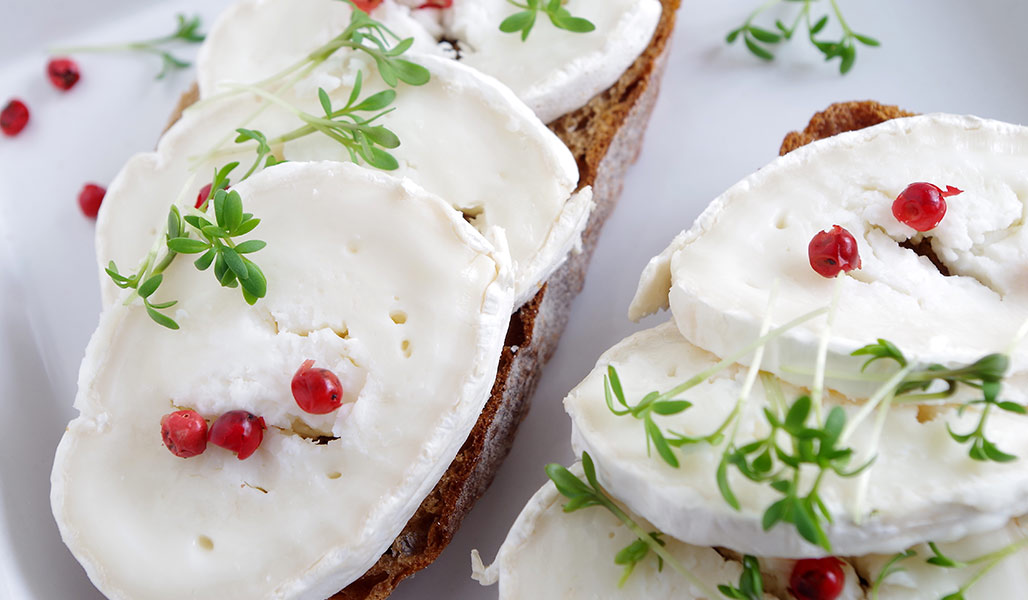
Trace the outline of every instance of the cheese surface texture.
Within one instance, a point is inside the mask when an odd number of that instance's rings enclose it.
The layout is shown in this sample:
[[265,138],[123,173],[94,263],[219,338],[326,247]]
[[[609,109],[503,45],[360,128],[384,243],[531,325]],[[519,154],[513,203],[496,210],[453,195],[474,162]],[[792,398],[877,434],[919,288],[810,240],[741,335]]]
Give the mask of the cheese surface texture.
[[[880,337],[895,343],[913,362],[951,366],[970,363],[988,354],[1012,352],[1002,398],[1028,404],[1028,343],[1012,347],[1017,330],[1028,318],[1028,229],[1023,224],[1028,205],[1028,128],[970,117],[931,115],[896,120],[814,143],[786,155],[729,189],[706,209],[691,229],[678,236],[644,271],[630,314],[634,319],[669,305],[679,330],[691,342],[719,356],[729,355],[756,339],[774,284],[779,291],[771,309],[772,328],[832,302],[834,281],[821,277],[809,266],[807,246],[814,234],[840,224],[855,236],[863,266],[843,276],[828,352],[828,386],[851,397],[867,398],[877,385],[831,377],[832,373],[857,374],[864,359],[847,355]],[[821,319],[802,324],[768,346],[762,367],[796,384],[808,385],[825,320]],[[947,199],[948,212],[938,227],[922,235],[896,220],[891,211],[893,200],[911,183],[924,181],[965,191]],[[918,242],[925,238],[952,276],[944,276],[930,261],[902,245],[908,240]]]
[[[180,257],[167,270],[153,301],[179,300],[171,312],[182,330],[170,331],[151,322],[138,300],[125,306],[122,295],[104,313],[83,360],[75,406],[81,415],[71,422],[59,446],[52,475],[52,507],[63,538],[101,592],[113,599],[322,599],[345,587],[377,561],[446,469],[479,416],[491,388],[513,301],[507,258],[441,200],[410,182],[349,163],[282,163],[233,187],[262,223],[247,237],[265,240],[268,246],[251,256],[269,280],[267,296],[250,308],[237,290],[220,287],[210,272],[197,272],[188,257]],[[261,447],[246,461],[212,444],[197,458],[177,459],[161,443],[161,416],[182,408],[194,409],[210,421],[230,410],[245,410],[264,418],[268,427]],[[344,388],[344,407],[327,415],[308,415],[298,407],[289,390],[292,376],[306,359],[337,374]],[[318,444],[317,436],[336,438]]]
[[[400,85],[391,111],[375,122],[392,130],[400,140],[400,147],[390,151],[400,164],[392,174],[408,178],[450,203],[481,231],[500,226],[506,235],[514,270],[517,306],[530,298],[579,240],[592,206],[590,187],[576,193],[578,170],[570,151],[502,86],[451,60],[411,53],[408,57],[431,71],[431,80],[423,86]],[[242,164],[232,173],[235,182],[255,160],[255,143],[234,144],[235,128],[244,127],[264,132],[278,159],[351,161],[350,153],[340,143],[319,132],[286,141],[275,140],[306,125],[289,109],[246,92],[192,107],[163,137],[156,152],[134,156],[111,184],[97,222],[97,253],[101,271],[113,259],[123,272],[132,270],[151,247],[152,241],[165,222],[170,204],[192,207],[200,188],[211,180],[212,171],[236,160]],[[359,73],[363,73],[362,99],[385,88],[370,58],[344,49],[280,97],[312,116],[325,114],[318,101],[318,87],[327,91],[334,107],[345,106]],[[110,304],[118,290],[102,273],[105,301]]]
[[[402,38],[414,37],[416,49],[451,55],[505,84],[546,123],[585,104],[589,99],[613,85],[649,44],[661,16],[661,3],[657,0],[570,0],[563,5],[571,14],[590,20],[597,29],[587,33],[574,33],[556,28],[541,11],[528,38],[523,42],[520,35],[500,32],[500,22],[521,10],[504,0],[456,0],[450,9],[418,8],[422,3],[385,0],[370,13]],[[349,6],[337,0],[240,0],[221,15],[207,38],[197,63],[202,98],[216,93],[223,81],[254,83],[282,71],[343,32],[349,23]],[[262,43],[263,33],[278,40],[274,46]]]
[[[715,478],[724,445],[689,444],[676,451],[680,468],[669,467],[647,444],[643,421],[629,415],[615,416],[606,405],[603,378],[610,364],[616,368],[627,399],[633,405],[652,391],[664,392],[714,365],[719,358],[684,340],[672,322],[628,337],[602,356],[593,372],[564,399],[573,423],[572,442],[577,452],[588,451],[595,461],[600,482],[616,497],[665,533],[690,544],[726,547],[747,554],[795,558],[824,556],[826,551],[803,540],[791,524],[781,523],[764,532],[761,516],[782,495],[767,484],[755,484],[730,467],[727,477],[742,508],[736,512],[723,498]],[[854,449],[853,468],[876,456],[863,477],[843,478],[829,472],[820,484],[820,494],[835,521],[824,525],[835,555],[844,556],[899,552],[914,544],[930,540],[942,542],[1001,527],[1013,517],[1028,512],[1028,473],[1020,461],[1002,463],[973,461],[968,455],[968,447],[951,440],[946,425],[961,433],[973,430],[981,408],[971,407],[960,416],[955,408],[941,408],[933,420],[920,421],[916,406],[892,406],[876,447],[872,443],[875,418],[863,419],[844,444]],[[678,396],[694,405],[677,415],[652,417],[659,428],[699,438],[714,432],[730,413],[740,395],[747,369],[736,364]],[[763,407],[785,413],[770,401],[759,380],[742,406],[734,443],[737,448],[766,436],[769,430]],[[1005,451],[1028,458],[1028,441],[1023,434],[1028,417],[994,410],[986,428],[987,437]],[[840,405],[851,422],[861,406],[833,393],[826,400],[825,411]],[[786,401],[790,403],[807,391],[780,381]],[[814,473],[805,471],[802,479],[804,491],[811,485]]]

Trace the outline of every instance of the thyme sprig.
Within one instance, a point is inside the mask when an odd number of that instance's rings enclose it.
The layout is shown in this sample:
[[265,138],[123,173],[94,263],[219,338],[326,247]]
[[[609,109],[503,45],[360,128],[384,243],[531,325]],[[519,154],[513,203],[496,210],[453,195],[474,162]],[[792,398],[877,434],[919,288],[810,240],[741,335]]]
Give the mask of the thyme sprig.
[[[792,39],[801,25],[805,25],[808,41],[819,50],[827,62],[839,57],[839,72],[844,75],[851,70],[856,60],[857,44],[872,47],[880,46],[880,42],[872,37],[854,31],[843,16],[837,0],[830,0],[832,12],[813,21],[812,5],[820,0],[768,0],[752,12],[743,24],[729,32],[726,37],[727,43],[731,44],[741,37],[747,49],[755,56],[768,62],[775,58],[771,48]],[[779,20],[775,21],[775,31],[755,25],[754,20],[764,12],[782,3],[803,4],[790,26]],[[842,30],[841,38],[836,41],[821,39],[817,37],[829,23],[830,15],[834,15]]]
[[[546,465],[545,470],[548,477],[554,484],[559,493],[569,499],[562,509],[568,513],[592,506],[602,506],[620,520],[648,550],[645,552],[633,542],[618,552],[617,557],[624,557],[624,565],[633,567],[647,556],[649,551],[655,552],[658,559],[668,564],[709,597],[714,598],[717,594],[687,569],[665,548],[665,544],[658,533],[648,533],[617,505],[601,488],[598,482],[593,461],[588,452],[582,452],[581,462],[586,481],[582,480],[562,465],[554,463]],[[631,572],[631,568],[622,576],[621,583],[625,581]]]
[[[895,389],[896,401],[913,403],[947,399],[952,397],[962,385],[981,390],[983,396],[963,403],[958,407],[958,415],[975,405],[983,405],[975,428],[966,433],[957,433],[947,423],[947,429],[951,438],[961,444],[970,443],[968,454],[972,459],[979,461],[1010,462],[1018,458],[1003,451],[985,436],[986,423],[993,409],[1019,414],[1027,414],[1025,407],[1014,402],[1001,400],[999,396],[1003,379],[1009,367],[1009,358],[1003,354],[995,353],[987,355],[972,363],[954,368],[948,368],[939,364],[912,367]],[[853,356],[871,356],[863,365],[862,371],[876,360],[892,360],[902,368],[908,367],[910,363],[899,348],[887,340],[879,338],[877,342],[863,347],[853,352]],[[929,387],[938,382],[945,383],[946,389],[940,392],[928,392]]]
[[539,12],[543,12],[556,28],[575,33],[587,33],[595,30],[595,25],[587,19],[574,16],[563,6],[565,0],[526,0],[526,4],[513,0],[508,0],[509,3],[523,10],[509,16],[503,20],[499,26],[500,31],[506,33],[520,33],[521,40],[526,41],[535,24]]
[[742,563],[743,569],[737,586],[725,585],[719,585],[718,589],[725,597],[737,600],[764,600],[763,580],[759,560],[753,555],[744,555]]
[[162,79],[169,73],[175,70],[188,68],[192,63],[177,57],[164,46],[178,42],[191,43],[199,43],[205,40],[205,35],[200,30],[202,23],[200,16],[196,15],[189,18],[179,13],[176,17],[176,29],[171,34],[153,39],[110,45],[65,47],[53,49],[53,53],[65,54],[99,52],[118,52],[129,51],[140,52],[159,56],[162,61],[162,69],[155,78]]
[[[265,248],[266,242],[255,239],[239,242],[233,239],[251,232],[259,225],[261,220],[243,211],[242,199],[237,191],[226,191],[229,174],[239,163],[231,163],[216,171],[212,184],[212,197],[203,203],[202,209],[213,199],[215,218],[213,223],[199,210],[183,216],[177,205],[172,205],[169,211],[165,233],[143,261],[135,274],[125,275],[120,273],[115,262],[111,261],[105,270],[117,286],[123,289],[134,289],[136,293],[126,298],[126,305],[140,297],[150,318],[159,325],[176,331],[180,327],[173,318],[162,312],[176,305],[178,300],[154,303],[150,300],[164,282],[164,272],[175,260],[179,254],[202,254],[193,264],[198,270],[205,271],[213,264],[215,277],[223,287],[240,287],[245,301],[251,306],[266,295],[267,281],[261,269],[247,256]],[[158,244],[163,241],[163,248]]]

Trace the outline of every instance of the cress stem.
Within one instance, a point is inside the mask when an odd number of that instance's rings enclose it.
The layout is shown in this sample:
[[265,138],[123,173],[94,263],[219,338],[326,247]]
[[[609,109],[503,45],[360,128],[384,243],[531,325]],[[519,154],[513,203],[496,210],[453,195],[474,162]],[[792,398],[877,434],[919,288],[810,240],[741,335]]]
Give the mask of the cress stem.
[[694,376],[685,382],[660,395],[655,401],[670,399],[697,385],[712,376],[734,364],[741,358],[750,352],[781,336],[788,331],[803,323],[828,312],[828,308],[821,308],[796,318],[782,326],[771,331],[740,350],[728,356],[706,370]]
[[674,556],[640,527],[634,520],[611,501],[604,496],[600,496],[604,502],[604,506],[626,525],[629,530],[667,563],[690,582],[711,598],[717,598],[721,595],[710,588],[690,571],[680,564]]

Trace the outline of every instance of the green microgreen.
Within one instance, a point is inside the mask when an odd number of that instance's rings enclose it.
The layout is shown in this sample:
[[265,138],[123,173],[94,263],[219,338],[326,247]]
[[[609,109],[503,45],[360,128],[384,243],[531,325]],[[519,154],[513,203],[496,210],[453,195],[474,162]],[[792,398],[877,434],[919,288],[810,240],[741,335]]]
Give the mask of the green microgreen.
[[[739,511],[740,505],[728,482],[727,471],[733,467],[746,478],[756,483],[765,484],[783,496],[765,510],[762,519],[762,529],[768,530],[779,523],[791,523],[804,539],[831,552],[831,544],[824,530],[824,524],[833,522],[832,515],[820,496],[819,488],[826,474],[831,473],[844,478],[854,477],[870,465],[871,460],[854,469],[847,469],[854,450],[839,443],[847,418],[845,411],[837,406],[830,410],[823,425],[807,423],[813,411],[810,396],[802,396],[788,406],[784,419],[766,406],[762,411],[770,430],[766,437],[738,446],[731,442],[725,446],[719,465],[717,482],[723,498],[729,505]],[[805,484],[800,474],[808,469],[815,474],[812,484]]]
[[133,275],[122,275],[114,261],[110,262],[106,272],[117,286],[124,289],[133,289],[137,292],[126,299],[126,305],[140,297],[152,321],[172,330],[180,329],[178,323],[162,311],[175,306],[177,301],[152,303],[151,298],[164,282],[164,272],[180,254],[202,254],[193,264],[198,270],[205,271],[213,265],[215,277],[222,286],[231,288],[240,287],[244,300],[251,306],[266,295],[267,281],[262,271],[248,256],[264,248],[267,243],[254,239],[238,242],[234,238],[250,233],[261,221],[243,210],[242,198],[236,190],[228,191],[229,174],[239,163],[232,163],[216,171],[212,183],[211,197],[201,206],[205,209],[213,199],[214,222],[209,221],[207,214],[198,210],[184,216],[177,205],[172,205],[169,211],[165,233],[157,242],[163,241],[163,248],[156,244]]
[[161,79],[174,70],[188,68],[192,63],[174,56],[165,46],[175,43],[199,43],[205,40],[205,35],[200,31],[201,19],[199,14],[189,18],[180,13],[176,17],[176,30],[168,35],[152,39],[111,45],[66,47],[52,49],[53,54],[65,54],[95,52],[116,52],[131,51],[157,55],[162,59],[162,68],[156,78]]
[[[359,163],[361,159],[370,166],[384,170],[396,170],[399,166],[398,160],[387,151],[399,147],[400,141],[397,135],[386,127],[374,122],[396,109],[388,107],[396,99],[396,90],[388,89],[360,99],[363,79],[363,73],[359,71],[346,105],[334,108],[328,93],[319,87],[318,94],[319,102],[324,114],[318,115],[305,112],[277,95],[256,87],[237,85],[237,89],[245,89],[290,111],[305,124],[301,127],[270,140],[258,132],[242,129],[237,130],[240,135],[235,140],[240,143],[252,140],[257,142],[255,168],[271,151],[271,146],[294,140],[318,132],[337,142],[347,150],[353,162]],[[361,112],[374,113],[363,117]]]
[[[1026,414],[1026,407],[1011,401],[1004,401],[999,398],[1003,378],[1009,366],[1009,358],[1003,354],[989,354],[972,363],[954,368],[950,368],[937,364],[909,367],[909,362],[900,349],[887,340],[880,339],[853,352],[854,356],[870,356],[862,370],[877,360],[891,360],[909,371],[895,388],[896,402],[922,402],[947,399],[953,396],[962,385],[981,390],[983,396],[963,403],[958,408],[959,415],[972,406],[981,405],[982,409],[974,429],[966,433],[956,433],[947,423],[947,429],[952,439],[961,444],[970,443],[968,453],[971,458],[978,461],[1008,462],[1016,460],[1016,456],[1004,452],[986,437],[985,427],[993,409],[1019,414]],[[944,382],[946,389],[939,392],[926,392],[936,382]]]
[[878,596],[879,590],[883,582],[891,575],[906,570],[902,567],[898,566],[900,562],[912,557],[916,556],[916,550],[909,549],[905,551],[895,554],[885,563],[872,584],[871,591],[871,600],[878,600]]
[[969,559],[962,561],[954,559],[944,554],[933,541],[928,543],[933,555],[926,559],[927,563],[937,567],[961,569],[979,565],[984,565],[960,586],[956,591],[945,596],[940,600],[966,600],[965,594],[969,589],[1002,561],[1028,545],[1028,538],[1023,538],[994,551]]
[[725,597],[737,600],[764,600],[763,580],[759,561],[755,556],[745,555],[742,562],[743,569],[737,586],[725,585],[719,585],[718,589]]
[[[641,527],[606,494],[599,485],[593,461],[587,452],[582,452],[581,462],[586,481],[582,480],[562,465],[553,463],[546,465],[545,470],[548,477],[554,484],[559,493],[569,499],[562,509],[568,513],[592,506],[602,506],[620,520],[649,551],[643,552],[634,542],[619,551],[615,559],[618,564],[624,564],[628,570],[621,578],[622,585],[634,568],[651,551],[655,553],[659,560],[665,562],[711,598],[717,594],[687,569],[665,548],[665,544],[658,533],[648,533]],[[617,562],[618,557],[622,558],[623,562]]]
[[509,3],[522,10],[509,16],[503,20],[499,26],[500,31],[507,33],[520,33],[522,42],[527,39],[536,22],[539,11],[543,12],[556,28],[576,33],[587,33],[595,30],[595,25],[590,21],[584,18],[574,16],[563,6],[564,0],[526,0],[526,4],[513,0],[508,0]]
[[[617,553],[614,559],[615,564],[623,565],[624,569],[621,577],[618,583],[619,588],[623,587],[634,570],[637,564],[643,561],[650,553],[650,547],[648,542],[641,539],[636,539]],[[649,536],[659,544],[664,547],[667,543],[661,539],[661,532],[650,532]],[[658,572],[661,572],[663,568],[663,559],[658,556]]]
[[[729,32],[726,37],[727,43],[731,44],[741,37],[749,52],[762,60],[769,61],[774,59],[773,47],[792,39],[802,24],[806,27],[807,37],[811,44],[821,52],[827,62],[839,57],[839,70],[842,75],[849,72],[855,63],[857,44],[875,48],[881,44],[874,38],[854,31],[843,16],[837,0],[830,0],[831,12],[824,14],[815,20],[812,11],[813,5],[820,0],[768,0],[752,12],[743,24]],[[803,4],[789,26],[781,20],[775,21],[773,30],[755,25],[754,20],[766,11],[781,4]],[[829,23],[833,14],[842,30],[841,38],[836,41],[817,38]]]

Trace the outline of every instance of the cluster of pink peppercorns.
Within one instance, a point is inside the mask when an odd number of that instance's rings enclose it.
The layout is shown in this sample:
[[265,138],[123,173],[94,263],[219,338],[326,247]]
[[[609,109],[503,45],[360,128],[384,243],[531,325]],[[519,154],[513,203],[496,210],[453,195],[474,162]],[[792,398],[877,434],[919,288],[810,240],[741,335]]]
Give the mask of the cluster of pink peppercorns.
[[[263,433],[267,428],[263,418],[243,410],[230,411],[218,417],[208,429],[207,420],[194,410],[186,409],[167,414],[161,420],[161,431],[164,444],[173,455],[183,458],[189,458],[202,454],[209,443],[236,453],[239,460],[247,459],[258,449],[263,440]],[[292,377],[291,390],[295,401],[303,411],[313,414],[327,414],[342,406],[343,389],[337,376],[327,369],[313,368],[314,360],[306,360]]]
[[[920,232],[925,232],[935,228],[941,222],[947,211],[947,204],[945,198],[963,193],[960,189],[948,185],[945,191],[932,183],[918,182],[909,185],[901,192],[892,205],[892,213],[898,221]],[[862,267],[856,240],[850,232],[838,225],[834,225],[830,230],[818,232],[808,244],[808,256],[811,267],[819,274],[827,278],[835,277],[841,272],[847,272]]]
[[[30,117],[30,112],[27,106],[22,100],[15,98],[8,101],[0,112],[0,130],[5,136],[12,137],[22,132],[28,124]],[[70,90],[79,80],[81,76],[78,65],[71,58],[53,58],[48,62],[46,71],[50,82],[58,89],[64,91]],[[90,218],[96,218],[101,204],[106,192],[105,188],[93,183],[86,183],[78,195],[78,201],[80,208],[84,215]]]

